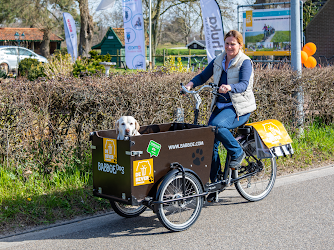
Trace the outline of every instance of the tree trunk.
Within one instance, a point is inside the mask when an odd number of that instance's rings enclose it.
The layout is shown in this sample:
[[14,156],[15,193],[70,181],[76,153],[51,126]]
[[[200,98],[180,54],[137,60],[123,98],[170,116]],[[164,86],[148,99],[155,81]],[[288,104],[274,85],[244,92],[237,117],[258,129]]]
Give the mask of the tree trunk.
[[88,57],[89,54],[88,54],[91,49],[93,36],[93,19],[89,12],[88,4],[88,0],[78,0],[79,4],[80,13],[81,21],[80,37],[79,46],[79,52],[78,50],[79,55],[84,57]]
[[41,29],[42,33],[43,31],[43,40],[41,44],[41,52],[42,56],[46,57],[46,58],[50,56],[50,43],[51,29],[50,29],[46,27],[46,28]]
[[203,37],[204,39],[203,32],[204,26],[202,21],[202,23],[200,31],[200,40],[204,40]]
[[162,0],[158,0],[157,3],[156,9],[155,10],[155,14],[152,13],[153,18],[152,19],[152,54],[155,55],[156,47],[157,47],[158,37],[158,31],[160,15]]

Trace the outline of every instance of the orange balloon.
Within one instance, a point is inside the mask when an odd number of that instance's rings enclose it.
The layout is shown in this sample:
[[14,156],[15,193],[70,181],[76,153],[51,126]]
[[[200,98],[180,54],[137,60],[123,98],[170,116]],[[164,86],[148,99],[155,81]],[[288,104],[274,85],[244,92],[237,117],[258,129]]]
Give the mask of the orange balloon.
[[304,63],[307,61],[308,57],[307,53],[305,51],[301,51],[301,62]]
[[305,63],[304,62],[305,67],[309,68],[313,68],[317,65],[317,61],[316,60],[313,56],[309,56]]
[[315,54],[316,50],[316,45],[314,43],[310,42],[306,44],[305,45],[302,50],[306,52],[308,56],[311,56]]

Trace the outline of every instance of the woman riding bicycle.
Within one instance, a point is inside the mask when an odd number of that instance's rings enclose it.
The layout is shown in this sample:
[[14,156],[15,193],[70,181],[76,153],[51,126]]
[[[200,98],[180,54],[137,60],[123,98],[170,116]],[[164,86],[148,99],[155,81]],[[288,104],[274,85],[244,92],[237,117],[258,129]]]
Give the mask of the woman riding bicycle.
[[[238,168],[245,157],[244,152],[229,130],[242,125],[248,121],[251,112],[257,109],[253,92],[253,80],[254,76],[253,69],[253,65],[251,59],[242,52],[243,42],[242,34],[235,30],[231,30],[224,36],[225,46],[225,50],[214,59],[209,64],[201,73],[193,78],[185,87],[189,90],[203,84],[213,75],[214,82],[219,88],[220,95],[214,95],[211,106],[212,113],[208,124],[217,127],[214,144],[210,177],[211,182],[215,182],[221,172],[221,165],[218,152],[220,141],[227,150],[227,160],[230,156],[230,168]],[[208,201],[214,198],[214,192],[207,197]]]

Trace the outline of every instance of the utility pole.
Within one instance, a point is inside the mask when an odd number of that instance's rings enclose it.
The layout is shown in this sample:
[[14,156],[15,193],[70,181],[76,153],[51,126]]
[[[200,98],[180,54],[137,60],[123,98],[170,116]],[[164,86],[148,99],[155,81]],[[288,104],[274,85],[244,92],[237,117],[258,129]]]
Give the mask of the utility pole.
[[[291,58],[291,66],[293,70],[297,72],[297,79],[301,77],[302,73],[301,54],[301,35],[300,8],[300,4],[299,0],[291,0]],[[297,86],[297,91],[295,91],[294,96],[296,100],[295,105],[296,103],[296,117],[295,117],[298,129],[299,129],[299,135],[303,135],[304,115],[303,107],[304,103],[303,93],[303,89],[302,85]]]
[[152,70],[152,16],[151,18],[152,13],[150,12],[152,12],[151,8],[152,4],[151,0],[149,0],[149,69]]

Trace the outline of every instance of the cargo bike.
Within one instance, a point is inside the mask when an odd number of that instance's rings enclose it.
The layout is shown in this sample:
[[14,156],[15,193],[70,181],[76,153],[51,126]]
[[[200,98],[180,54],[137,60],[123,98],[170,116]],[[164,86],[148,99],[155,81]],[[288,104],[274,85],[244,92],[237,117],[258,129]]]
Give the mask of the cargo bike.
[[117,140],[116,130],[95,131],[90,134],[92,153],[93,177],[93,195],[109,200],[114,211],[121,216],[129,218],[138,216],[148,208],[152,209],[164,226],[171,231],[183,231],[193,225],[199,216],[206,197],[209,193],[216,192],[216,198],[219,192],[234,184],[240,195],[249,201],[258,201],[267,196],[273,188],[276,176],[276,157],[293,153],[291,145],[291,140],[281,123],[275,120],[269,120],[248,124],[238,128],[234,132],[236,138],[246,153],[246,158],[239,168],[228,168],[228,161],[218,181],[213,183],[209,182],[210,169],[215,133],[215,127],[198,125],[197,120],[201,99],[198,93],[209,88],[213,94],[219,95],[215,84],[203,85],[198,91],[189,91],[183,87],[184,92],[193,95],[196,101],[194,124],[176,123],[142,126],[139,131],[141,135],[137,136],[131,136],[125,140]]

